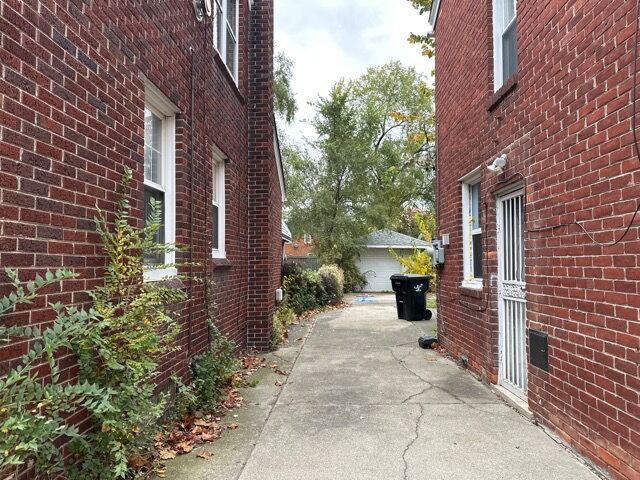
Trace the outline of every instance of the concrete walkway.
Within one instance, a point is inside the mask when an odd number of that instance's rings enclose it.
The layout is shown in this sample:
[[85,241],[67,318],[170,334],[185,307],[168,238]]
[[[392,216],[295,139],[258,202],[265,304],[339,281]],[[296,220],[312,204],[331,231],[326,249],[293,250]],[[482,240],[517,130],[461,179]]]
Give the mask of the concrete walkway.
[[247,398],[260,397],[247,408],[257,411],[244,422],[241,413],[238,418],[245,440],[223,439],[208,449],[214,453],[212,461],[198,463],[187,459],[168,469],[166,478],[264,480],[405,480],[432,479],[452,480],[525,479],[591,480],[598,478],[571,454],[531,423],[503,403],[484,385],[435,352],[420,350],[417,345],[418,335],[433,333],[434,321],[413,323],[397,320],[392,295],[377,295],[374,303],[354,303],[351,308],[321,315],[302,348],[284,349],[283,366],[290,362],[291,373],[281,391],[247,392]]

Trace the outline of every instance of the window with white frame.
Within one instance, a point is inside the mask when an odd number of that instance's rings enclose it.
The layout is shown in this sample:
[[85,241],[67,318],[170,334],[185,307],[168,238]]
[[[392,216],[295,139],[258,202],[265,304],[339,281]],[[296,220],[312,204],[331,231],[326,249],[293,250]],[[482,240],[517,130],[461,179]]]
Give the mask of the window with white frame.
[[[146,223],[151,213],[151,208],[153,200],[160,207],[161,217],[161,226],[155,238],[158,243],[175,244],[175,116],[176,110],[171,102],[167,99],[154,87],[148,85],[145,90],[144,133],[144,217]],[[157,280],[177,274],[177,270],[173,267],[165,267],[174,264],[176,255],[172,252],[160,252],[145,255],[144,262],[146,267],[144,276],[146,280]]]
[[480,172],[476,171],[467,177],[463,179],[462,188],[463,224],[463,260],[464,264],[463,279],[463,285],[474,288],[481,288],[483,275],[483,244],[481,222],[481,195]]
[[216,152],[214,154],[212,178],[212,255],[216,258],[223,258],[226,256],[225,245],[225,161],[223,156]]
[[494,48],[494,88],[496,91],[517,71],[517,23],[516,0],[493,0],[493,26]]
[[238,44],[239,16],[239,0],[213,0],[214,4],[214,26],[213,39],[214,45],[235,80],[237,81],[238,73]]
[[312,238],[310,234],[305,233],[303,237],[304,244],[306,244],[308,245],[312,243]]

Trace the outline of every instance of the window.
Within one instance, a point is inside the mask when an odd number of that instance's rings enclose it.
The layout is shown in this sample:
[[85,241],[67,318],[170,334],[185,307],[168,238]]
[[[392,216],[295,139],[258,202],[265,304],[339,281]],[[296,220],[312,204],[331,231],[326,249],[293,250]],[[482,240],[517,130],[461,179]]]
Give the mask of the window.
[[481,223],[481,196],[480,171],[477,170],[463,179],[462,187],[463,225],[463,255],[464,269],[463,286],[474,288],[482,288],[483,266],[483,244]]
[[312,243],[312,238],[310,234],[306,234],[306,232],[303,237],[304,244],[306,244],[308,245]]
[[214,4],[214,28],[213,39],[214,45],[223,60],[226,64],[233,78],[237,81],[238,71],[238,52],[239,0],[213,0]]
[[216,151],[214,154],[212,184],[212,255],[216,258],[225,258],[226,254],[225,247],[225,162],[223,157]]
[[[146,222],[151,212],[151,205],[152,199],[160,205],[162,226],[156,236],[156,242],[172,244],[175,242],[175,108],[155,87],[148,85],[145,91],[146,102],[144,116],[144,217]],[[175,254],[171,252],[145,255],[144,261],[146,268],[144,276],[146,280],[158,280],[175,275],[178,271],[174,268],[165,268],[164,265],[175,263]]]
[[516,0],[493,0],[493,24],[494,46],[494,90],[496,91],[517,71],[517,23]]

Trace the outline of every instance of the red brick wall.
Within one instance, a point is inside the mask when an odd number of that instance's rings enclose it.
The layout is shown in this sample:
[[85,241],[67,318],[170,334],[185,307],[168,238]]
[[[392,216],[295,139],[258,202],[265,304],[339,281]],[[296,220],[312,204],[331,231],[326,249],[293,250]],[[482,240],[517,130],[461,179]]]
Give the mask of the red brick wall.
[[[213,293],[219,309],[214,323],[241,346],[247,346],[247,316],[249,231],[255,229],[249,220],[248,201],[249,50],[248,39],[250,15],[247,0],[241,1],[238,87],[213,49],[211,20],[197,23],[191,1],[168,0],[152,2],[71,2],[60,0],[4,0],[0,5],[0,260],[1,267],[19,268],[21,277],[27,280],[49,268],[70,267],[79,275],[78,280],[53,287],[36,304],[2,321],[38,324],[52,320],[47,302],[80,302],[87,298],[82,292],[99,283],[105,263],[92,220],[98,207],[112,213],[118,188],[125,165],[135,171],[132,205],[141,225],[142,217],[144,102],[144,76],[148,78],[181,110],[176,119],[176,242],[193,246],[192,253],[178,254],[178,260],[190,259],[203,265],[194,268],[193,275],[214,279]],[[160,383],[173,372],[186,373],[189,357],[206,349],[208,337],[205,286],[196,282],[192,290],[193,302],[181,308],[183,331],[179,341],[183,349],[164,365]],[[214,143],[229,157],[226,172],[226,240],[227,262],[212,263],[210,212],[212,149]],[[0,372],[6,372],[27,349],[26,342],[0,347]],[[264,42],[272,36],[271,26],[253,22],[254,36],[264,26]],[[194,121],[192,126],[191,97],[192,61],[195,87]],[[264,122],[271,129],[271,120],[259,115],[250,122],[257,129]],[[280,192],[263,209],[280,206]],[[259,49],[253,52],[254,63],[270,51]],[[267,2],[256,2],[266,14],[274,6]],[[6,277],[0,277],[0,295],[7,292]],[[280,239],[267,238],[280,249]],[[73,375],[73,364],[68,365],[69,376]]]
[[[548,2],[518,1],[518,37],[519,65],[516,84],[494,95],[493,85],[491,0],[442,1],[436,31],[436,101],[438,128],[438,231],[452,235],[439,285],[439,333],[446,348],[456,356],[467,356],[471,368],[495,383],[498,374],[497,267],[496,250],[495,191],[526,177],[527,230],[579,220],[601,242],[614,241],[629,222],[637,204],[640,161],[632,149],[631,98],[636,7],[633,1],[585,2],[563,0]],[[527,327],[549,333],[549,373],[529,365],[529,406],[537,418],[560,434],[564,440],[616,478],[637,478],[640,474],[640,384],[638,367],[640,346],[640,275],[638,229],[634,226],[625,240],[615,247],[596,246],[575,226],[525,234],[527,298]],[[488,165],[501,153],[508,153],[508,169],[501,177],[482,169],[482,226],[485,237],[484,290],[479,296],[462,289],[462,238],[461,189],[458,179],[478,165]]]
[[248,346],[260,349],[269,349],[272,318],[275,307],[275,291],[280,285],[282,257],[281,223],[282,217],[282,196],[278,171],[274,150],[275,127],[273,113],[273,0],[266,0],[255,3],[250,26],[250,36],[252,47],[249,53],[249,67],[251,74],[249,85],[249,113],[251,120],[249,127],[249,220],[251,227],[249,234],[249,276],[248,315]]

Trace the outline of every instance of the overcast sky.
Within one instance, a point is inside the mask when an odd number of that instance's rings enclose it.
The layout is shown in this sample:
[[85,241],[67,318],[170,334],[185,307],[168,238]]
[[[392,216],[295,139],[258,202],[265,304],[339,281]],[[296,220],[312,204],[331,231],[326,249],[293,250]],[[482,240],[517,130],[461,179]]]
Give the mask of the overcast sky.
[[289,139],[296,141],[313,136],[313,130],[307,122],[313,115],[313,110],[308,103],[327,93],[332,85],[341,78],[354,78],[365,72],[368,67],[384,64],[393,60],[399,60],[405,64],[415,66],[421,73],[430,74],[433,64],[420,54],[419,47],[408,43],[407,38],[410,32],[425,33],[428,29],[428,19],[426,15],[420,16],[407,0],[275,0],[276,19],[275,24],[276,51],[284,51],[295,63],[293,83],[299,107],[296,123],[285,128],[285,133]]

